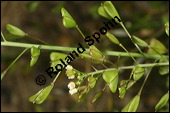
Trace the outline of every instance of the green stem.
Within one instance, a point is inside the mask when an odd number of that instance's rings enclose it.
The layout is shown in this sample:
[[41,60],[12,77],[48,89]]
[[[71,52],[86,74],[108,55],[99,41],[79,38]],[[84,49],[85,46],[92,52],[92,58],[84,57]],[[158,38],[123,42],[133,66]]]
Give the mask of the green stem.
[[85,36],[84,35],[78,26],[78,24],[76,27],[77,29],[84,39],[85,39]]
[[[110,68],[102,70],[100,70],[93,72],[88,73],[82,76],[82,77],[86,77],[93,74],[93,75],[96,74],[103,73],[105,71],[115,70],[119,70],[132,69],[135,67],[133,66],[127,66],[123,67],[119,67],[118,69],[116,68]],[[167,63],[156,63],[144,64],[140,64],[137,66],[143,67],[147,67],[160,66],[164,66],[169,65],[169,62],[165,62]]]
[[[46,45],[32,44],[24,43],[12,42],[6,41],[8,42],[1,42],[1,46],[7,46],[18,47],[27,48],[31,48],[33,46],[38,48],[39,46],[39,49],[51,50],[64,51],[68,51],[70,52],[77,49],[78,48],[68,47],[56,46]],[[114,56],[118,56],[120,55],[125,57],[129,57],[129,54],[125,52],[108,51],[107,51],[102,51],[101,50],[102,54]],[[160,59],[160,56],[158,55],[154,55],[144,54],[144,56],[138,53],[131,53],[130,52],[131,56],[136,57],[141,57],[153,59]],[[169,57],[170,56],[164,55],[163,56],[163,57],[168,59]],[[85,53],[88,53],[89,51],[89,49],[86,49]]]
[[6,42],[7,42],[2,32],[1,30],[1,35],[5,43]]
[[43,43],[44,44],[48,45],[48,43],[46,43],[46,42],[41,40],[38,38],[36,38],[32,36],[27,34],[26,36],[27,36],[33,39]]
[[127,50],[122,44],[119,44],[119,46],[123,48],[129,55],[134,61],[138,66],[138,63],[134,58]]
[[27,48],[21,53],[20,54],[8,67],[1,75],[1,80],[2,80],[6,73],[17,60],[30,48]]
[[52,83],[50,84],[53,85],[54,85],[55,82],[59,76],[61,72],[61,70],[56,76]]
[[148,78],[153,67],[151,67],[151,68],[147,74],[141,87],[138,93],[139,97],[140,96],[143,88]]
[[130,34],[127,30],[123,23],[121,25],[125,31],[128,36],[134,44],[138,50],[143,56],[144,54],[139,47],[139,46],[132,41],[132,38]]

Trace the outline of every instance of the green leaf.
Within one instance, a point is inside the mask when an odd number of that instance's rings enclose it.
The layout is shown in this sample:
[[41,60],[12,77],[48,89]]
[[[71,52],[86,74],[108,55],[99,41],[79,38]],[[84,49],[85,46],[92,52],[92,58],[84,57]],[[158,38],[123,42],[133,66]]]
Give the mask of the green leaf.
[[103,6],[101,6],[98,8],[98,11],[99,15],[100,15],[108,19],[112,19],[112,17],[108,15],[108,14],[105,10]]
[[109,85],[110,90],[114,93],[116,92],[118,84],[118,73],[117,76],[113,79]]
[[112,70],[110,71],[105,71],[102,76],[103,76],[103,78],[107,83],[111,83],[118,75],[118,70]]
[[148,47],[148,44],[146,42],[139,38],[133,35],[132,37],[132,41],[137,44],[144,47]]
[[40,55],[40,50],[37,48],[33,46],[32,48],[31,46],[31,55],[32,57],[36,57]]
[[33,46],[32,48],[31,46],[31,56],[30,67],[32,67],[38,60],[40,54],[40,50],[37,48]]
[[34,103],[39,104],[43,103],[46,99],[51,91],[53,87],[53,85],[50,85],[48,86],[43,89],[42,89],[37,93],[29,98],[29,101]]
[[115,44],[119,45],[120,43],[118,39],[113,35],[111,33],[107,32],[106,35],[109,39],[110,40]]
[[[157,51],[159,54],[164,54],[167,53],[167,50],[166,47],[159,41],[156,39],[155,38],[151,39],[151,41],[150,41],[150,48],[149,48],[148,52],[147,52],[148,54],[158,54],[155,51]],[[153,49],[155,49],[153,50]],[[156,50],[154,51],[154,50]]]
[[30,12],[34,12],[40,3],[40,1],[35,1],[27,4],[27,8]]
[[119,19],[120,17],[117,11],[111,1],[105,1],[103,7],[104,5],[104,8],[108,14],[109,15],[110,15],[113,19],[116,15]]
[[165,94],[160,100],[155,107],[155,110],[158,111],[159,110],[163,107],[164,107],[167,102],[168,102],[169,98],[169,90],[168,93]]
[[126,93],[126,89],[125,84],[123,87],[122,85],[119,89],[119,96],[122,100],[123,99]]
[[16,39],[25,37],[27,34],[25,32],[18,28],[10,24],[7,24],[6,27],[6,29],[8,33],[8,37],[11,39]]
[[61,12],[63,17],[63,25],[67,28],[73,28],[77,26],[76,22],[75,21],[72,17],[67,11],[65,8],[61,8]]
[[67,55],[63,53],[55,52],[51,52],[50,56],[50,60],[53,62],[61,59],[65,59],[66,56],[67,58]]
[[166,22],[165,27],[165,31],[168,36],[169,36],[169,22]]
[[140,79],[144,74],[145,73],[145,69],[141,67],[137,66],[135,66],[132,71],[133,75],[133,79],[136,81]]
[[95,95],[91,101],[91,103],[93,103],[97,101],[101,96],[102,95],[102,91],[99,92]]
[[88,83],[90,87],[90,88],[94,88],[94,87],[96,83],[96,78],[95,78],[91,76],[92,77],[88,77]]
[[121,112],[136,112],[137,109],[140,101],[140,97],[141,96],[137,95],[123,108]]

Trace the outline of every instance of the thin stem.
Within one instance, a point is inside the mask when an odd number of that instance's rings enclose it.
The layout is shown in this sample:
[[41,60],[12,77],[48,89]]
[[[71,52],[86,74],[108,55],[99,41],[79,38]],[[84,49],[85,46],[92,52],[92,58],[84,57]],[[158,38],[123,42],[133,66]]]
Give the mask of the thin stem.
[[76,27],[77,29],[84,39],[85,39],[85,36],[84,35],[78,26],[78,24]]
[[2,32],[1,30],[1,35],[5,43],[6,42],[7,42]]
[[[125,31],[127,35],[128,35],[132,42],[133,42],[132,39],[131,35],[130,34],[127,30],[125,26],[123,25],[125,24],[121,24],[121,25]],[[138,50],[143,56],[144,54],[141,50],[138,45],[134,43],[134,44]]]
[[[119,67],[118,69],[116,68],[110,68],[102,70],[100,70],[93,72],[88,73],[83,75],[82,77],[86,77],[93,74],[94,76],[94,74],[98,74],[103,72],[106,71],[115,70],[119,70],[132,69],[135,67],[133,66],[125,66],[123,67]],[[147,67],[160,66],[164,66],[169,65],[169,62],[165,62],[167,63],[156,63],[144,64],[140,64],[137,66],[143,67]]]
[[44,44],[48,45],[48,43],[46,43],[46,42],[41,40],[38,38],[33,37],[33,36],[27,34],[27,36],[33,39],[43,43]]
[[17,60],[30,48],[26,48],[23,52],[19,54],[19,55],[8,67],[1,75],[1,80],[2,80],[6,73]]
[[60,71],[55,78],[51,84],[54,85],[55,82],[59,76],[61,72],[62,71]]
[[140,96],[143,88],[148,78],[153,67],[151,67],[151,68],[147,74],[141,87],[138,93],[139,97]]
[[129,55],[134,61],[138,66],[138,63],[134,58],[127,50],[122,44],[118,45],[123,48]]
[[[12,42],[6,41],[8,42],[1,42],[1,46],[7,46],[18,47],[27,48],[31,48],[33,46],[38,48],[39,46],[39,49],[50,50],[65,51],[73,52],[71,51],[78,49],[76,48],[70,47],[56,46],[46,45],[32,44],[24,43]],[[123,58],[123,56],[125,57],[129,57],[129,54],[125,52],[108,51],[101,51],[102,54],[113,56],[117,56],[121,55]],[[141,57],[153,59],[160,59],[160,56],[158,55],[152,55],[146,54],[142,55],[138,53],[129,53],[134,57]],[[164,55],[162,55],[163,57],[168,59],[169,57],[170,56]],[[85,54],[86,53],[90,52],[88,51],[90,50],[86,48]]]

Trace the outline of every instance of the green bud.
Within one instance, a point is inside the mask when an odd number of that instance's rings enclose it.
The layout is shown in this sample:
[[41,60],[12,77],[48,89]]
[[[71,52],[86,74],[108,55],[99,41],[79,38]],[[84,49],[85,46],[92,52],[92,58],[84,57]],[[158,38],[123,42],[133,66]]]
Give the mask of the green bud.
[[111,33],[107,32],[106,35],[109,39],[110,40],[115,44],[119,45],[120,43],[118,39],[113,35]]
[[119,89],[119,96],[122,100],[123,99],[126,93],[126,89],[125,86],[121,86]]
[[165,31],[168,36],[169,36],[169,22],[166,22],[165,27]]
[[6,27],[6,29],[8,33],[8,37],[11,39],[16,39],[25,37],[27,34],[25,32],[18,28],[10,24],[7,24]]
[[105,11],[109,14],[107,15],[110,15],[113,19],[116,15],[119,19],[120,17],[117,11],[111,1],[105,1],[103,6],[104,6]]
[[38,60],[40,54],[40,50],[37,48],[33,46],[32,48],[31,46],[31,56],[30,67],[32,67]]
[[98,9],[98,11],[99,15],[100,15],[108,19],[112,19],[113,18],[109,15],[108,14],[105,10],[103,6],[100,6]]
[[133,35],[132,37],[132,41],[137,44],[144,47],[148,47],[148,44],[146,42],[139,38]]
[[65,58],[67,55],[63,53],[55,52],[51,52],[50,57],[50,59],[52,62],[55,61],[62,59],[66,59]]
[[168,50],[167,49],[160,41],[154,38],[152,40],[151,38],[149,49],[147,53],[150,54],[158,54],[154,51],[156,51],[160,54],[164,54],[167,53]]
[[89,77],[88,78],[88,83],[90,87],[90,88],[94,88],[94,87],[96,83],[96,78],[95,78],[91,76]]

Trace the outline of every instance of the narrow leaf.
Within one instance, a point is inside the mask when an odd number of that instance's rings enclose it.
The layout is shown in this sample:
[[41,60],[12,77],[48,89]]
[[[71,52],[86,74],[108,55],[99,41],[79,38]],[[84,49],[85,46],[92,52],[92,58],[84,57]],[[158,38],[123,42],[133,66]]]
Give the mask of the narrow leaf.
[[119,89],[119,96],[122,100],[123,99],[126,93],[126,89],[125,86],[121,86]]
[[41,55],[40,54],[40,50],[37,48],[33,46],[32,48],[31,46],[31,56],[34,57]]

